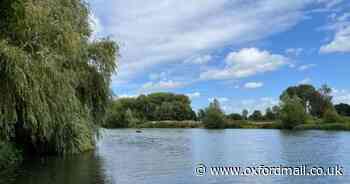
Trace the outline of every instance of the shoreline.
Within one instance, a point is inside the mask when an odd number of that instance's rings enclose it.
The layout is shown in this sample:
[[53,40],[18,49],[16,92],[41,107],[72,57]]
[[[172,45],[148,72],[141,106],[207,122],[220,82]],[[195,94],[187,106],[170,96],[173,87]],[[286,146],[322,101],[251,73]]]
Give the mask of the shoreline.
[[[288,130],[295,131],[312,130],[335,131],[350,131],[350,125],[342,123],[312,123],[302,124],[297,126],[292,129],[287,129],[283,128],[282,123],[269,121],[264,122],[244,121],[238,121],[226,123],[223,128],[216,128],[219,129],[269,129]],[[161,129],[163,128],[186,129],[192,129],[196,128],[201,129],[209,129],[204,127],[203,123],[199,121],[172,121],[151,121],[139,124],[139,125],[127,127],[120,128],[116,127],[102,127],[108,129],[148,129],[157,128]]]

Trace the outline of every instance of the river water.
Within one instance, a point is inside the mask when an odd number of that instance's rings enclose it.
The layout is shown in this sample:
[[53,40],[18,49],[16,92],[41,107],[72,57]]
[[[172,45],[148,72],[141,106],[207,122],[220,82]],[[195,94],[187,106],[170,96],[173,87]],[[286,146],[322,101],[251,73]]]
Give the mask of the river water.
[[[103,130],[103,137],[99,140],[96,151],[89,153],[61,158],[53,157],[29,160],[25,162],[20,168],[0,175],[0,183],[13,184],[193,184],[208,183],[228,184],[237,183],[242,184],[249,183],[270,184],[274,183],[289,184],[304,183],[309,184],[350,183],[350,132],[314,131],[293,131],[242,129],[218,130],[192,129],[145,129],[140,133],[136,133],[135,129],[120,129],[116,130]],[[273,167],[282,165],[290,167],[304,165],[327,168],[338,165],[342,168],[344,176],[214,176],[210,176],[210,166],[226,166],[255,167],[261,165]],[[203,176],[197,176],[195,169],[199,164],[205,164],[207,169]]]

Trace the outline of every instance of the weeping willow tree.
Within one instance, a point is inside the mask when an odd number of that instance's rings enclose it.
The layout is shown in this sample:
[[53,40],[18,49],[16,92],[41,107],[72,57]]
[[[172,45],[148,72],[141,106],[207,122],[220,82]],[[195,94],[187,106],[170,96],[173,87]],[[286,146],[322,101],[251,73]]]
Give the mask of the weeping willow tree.
[[85,1],[81,0],[0,0],[0,137],[2,141],[12,142],[23,147],[26,151],[30,151],[39,154],[58,154],[75,153],[94,148],[94,139],[97,125],[104,121],[104,117],[106,106],[110,97],[109,85],[111,76],[117,67],[116,60],[118,45],[109,39],[104,39],[92,42],[89,38],[92,32],[89,27],[89,10]]

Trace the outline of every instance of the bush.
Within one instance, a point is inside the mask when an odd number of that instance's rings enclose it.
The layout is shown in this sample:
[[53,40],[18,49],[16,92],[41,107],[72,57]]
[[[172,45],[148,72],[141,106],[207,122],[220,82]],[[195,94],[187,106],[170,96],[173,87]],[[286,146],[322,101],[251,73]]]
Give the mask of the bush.
[[342,118],[339,115],[334,109],[330,109],[326,110],[323,116],[323,119],[324,123],[339,123],[343,122]]
[[264,120],[264,118],[261,112],[261,111],[256,110],[256,112],[255,110],[249,118],[251,120],[255,121],[259,121]]
[[234,120],[243,120],[243,119],[242,115],[236,113],[232,113],[233,114],[229,114],[227,117],[227,119]]
[[0,170],[2,170],[6,168],[8,168],[17,164],[21,162],[22,160],[21,152],[15,148],[12,144],[1,142],[0,143]]
[[188,121],[159,121],[147,122],[136,126],[135,128],[199,128],[201,127],[201,123],[200,122],[192,121],[194,120],[190,120]]
[[224,128],[225,124],[225,121],[224,114],[221,112],[211,108],[208,108],[205,117],[203,119],[203,123],[205,127],[205,128],[212,129]]
[[283,128],[290,129],[292,129],[298,125],[305,123],[307,121],[308,117],[306,113],[303,105],[298,97],[293,97],[291,98],[285,99],[285,101],[283,105],[282,104],[281,115],[281,119]]

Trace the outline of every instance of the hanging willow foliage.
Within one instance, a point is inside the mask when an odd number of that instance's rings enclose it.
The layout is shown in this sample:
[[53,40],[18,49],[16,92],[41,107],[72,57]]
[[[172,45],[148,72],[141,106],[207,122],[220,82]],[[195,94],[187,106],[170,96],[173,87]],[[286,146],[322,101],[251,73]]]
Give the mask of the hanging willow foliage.
[[58,154],[75,153],[93,148],[96,129],[96,125],[104,120],[105,109],[110,97],[109,85],[111,76],[116,68],[116,58],[119,47],[112,41],[106,39],[93,42],[89,41],[91,31],[89,27],[89,12],[87,4],[82,0],[0,0],[0,139],[8,141],[12,141],[23,146],[26,150],[42,154]]

